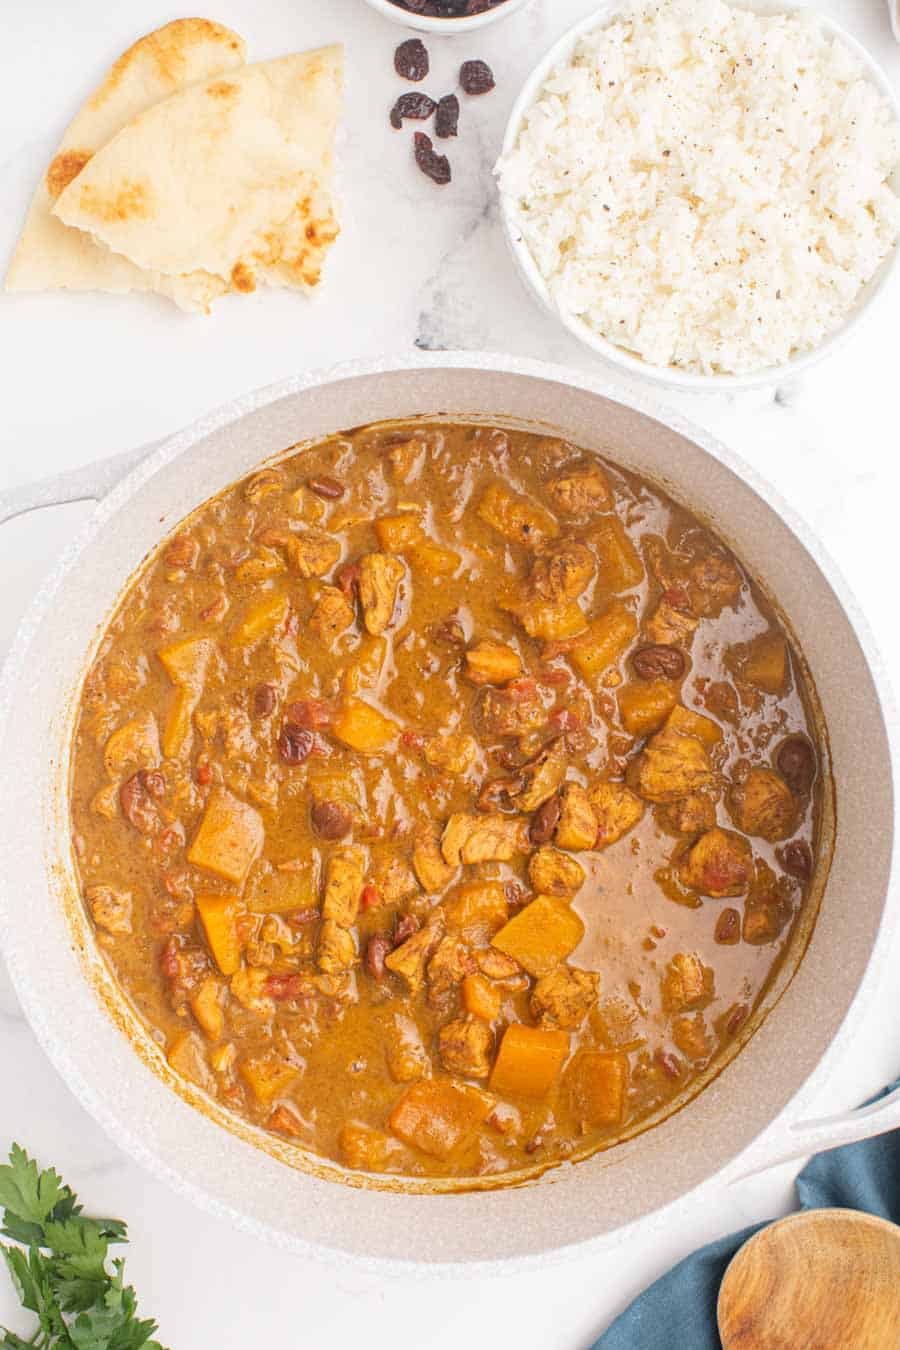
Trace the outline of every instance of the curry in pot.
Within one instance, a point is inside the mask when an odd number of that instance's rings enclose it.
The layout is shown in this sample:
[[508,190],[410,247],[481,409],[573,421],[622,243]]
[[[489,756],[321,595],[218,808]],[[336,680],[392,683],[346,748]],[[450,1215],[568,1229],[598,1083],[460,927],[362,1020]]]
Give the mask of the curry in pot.
[[119,982],[177,1073],[250,1122],[350,1168],[420,1177],[477,1178],[542,1167],[610,1145],[687,1098],[730,1049],[771,982],[808,898],[816,858],[821,768],[801,664],[771,606],[718,538],[649,484],[561,440],[495,426],[417,423],[368,427],[295,452],[205,504],[149,557],[105,633],[81,699],[72,776],[73,836],[84,901]]

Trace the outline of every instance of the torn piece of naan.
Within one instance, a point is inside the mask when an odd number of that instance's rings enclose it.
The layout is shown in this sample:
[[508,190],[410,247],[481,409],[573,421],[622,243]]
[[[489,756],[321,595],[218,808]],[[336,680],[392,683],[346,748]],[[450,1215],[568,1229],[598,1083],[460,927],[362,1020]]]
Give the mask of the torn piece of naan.
[[164,277],[140,269],[122,255],[114,254],[83,231],[67,228],[51,211],[57,199],[97,153],[135,117],[190,84],[227,74],[245,64],[245,43],[230,29],[206,19],[191,18],[174,21],[138,40],[116,62],[70,124],[56,154],[35,193],[6,278],[8,291],[38,291],[60,289],[114,292],[161,290],[187,308],[204,308],[221,287],[207,277]]
[[338,232],[331,191],[333,144],[341,107],[343,48],[333,46],[243,67],[230,74],[195,84],[141,113],[98,152],[57,198],[53,212],[66,225],[91,234],[104,246],[144,270],[172,277],[201,273],[222,290],[252,291],[261,283],[312,291],[319,283],[323,261]]

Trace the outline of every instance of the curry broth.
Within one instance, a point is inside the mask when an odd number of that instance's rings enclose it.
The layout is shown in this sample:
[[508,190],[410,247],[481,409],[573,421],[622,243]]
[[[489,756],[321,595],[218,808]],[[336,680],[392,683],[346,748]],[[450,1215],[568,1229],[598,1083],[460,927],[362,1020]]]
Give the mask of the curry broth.
[[87,908],[116,976],[175,1070],[252,1123],[351,1167],[414,1177],[477,1178],[538,1168],[609,1145],[678,1105],[734,1051],[778,968],[810,898],[821,806],[815,740],[801,668],[770,605],[712,533],[643,480],[552,438],[497,427],[430,424],[366,428],[330,439],[262,470],[200,508],[146,563],[106,632],[83,693],[73,754],[72,811],[78,869]]

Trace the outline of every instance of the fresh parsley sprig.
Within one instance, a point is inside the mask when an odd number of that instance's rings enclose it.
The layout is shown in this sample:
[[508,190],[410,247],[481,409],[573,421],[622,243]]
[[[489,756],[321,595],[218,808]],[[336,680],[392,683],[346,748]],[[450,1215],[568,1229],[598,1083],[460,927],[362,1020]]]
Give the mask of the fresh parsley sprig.
[[0,1166],[0,1208],[4,1213],[0,1234],[18,1245],[0,1243],[0,1249],[23,1307],[36,1314],[38,1325],[28,1341],[0,1327],[0,1347],[22,1350],[163,1350],[153,1337],[158,1324],[138,1318],[135,1291],[124,1283],[124,1261],[114,1258],[112,1274],[106,1269],[109,1244],[127,1242],[127,1226],[119,1220],[85,1218],[76,1196],[53,1169],[41,1171],[20,1146],[13,1143],[7,1165]]

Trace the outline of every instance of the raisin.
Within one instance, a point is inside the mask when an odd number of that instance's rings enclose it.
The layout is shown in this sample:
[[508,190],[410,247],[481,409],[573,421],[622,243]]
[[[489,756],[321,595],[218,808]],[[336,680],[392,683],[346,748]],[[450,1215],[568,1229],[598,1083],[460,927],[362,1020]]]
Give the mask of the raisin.
[[554,835],[561,813],[561,804],[559,796],[555,795],[547,800],[535,813],[530,824],[528,835],[531,843],[538,846],[548,843]]
[[811,851],[808,844],[802,840],[795,840],[788,843],[782,848],[776,849],[776,857],[780,865],[787,874],[801,881],[808,881],[813,871],[813,860]]
[[636,674],[643,680],[663,679],[676,680],[683,676],[685,669],[685,657],[678,648],[662,644],[655,644],[643,648],[633,655],[632,664]]
[[404,119],[425,120],[431,117],[439,105],[426,94],[419,92],[408,92],[399,97],[391,110],[390,117],[391,126],[401,130]]
[[490,92],[495,86],[495,80],[491,69],[483,60],[468,60],[461,66],[459,79],[463,91],[469,95],[480,95]]
[[399,916],[396,922],[393,935],[393,946],[398,947],[419,930],[420,925],[418,919],[412,914],[408,912]]
[[281,758],[286,762],[293,765],[298,765],[304,762],[312,752],[315,742],[315,737],[311,731],[291,723],[286,723],[281,732],[278,739],[278,748]]
[[802,795],[808,792],[815,778],[816,772],[816,758],[812,747],[806,739],[800,736],[793,736],[786,739],[779,747],[775,756],[775,766],[793,793]]
[[324,700],[314,699],[309,699],[290,703],[285,710],[287,722],[297,727],[301,727],[313,730],[320,730],[328,728],[332,723],[334,715],[334,710],[330,704]]
[[452,177],[450,164],[447,158],[436,153],[431,138],[422,132],[416,132],[414,139],[414,149],[415,161],[422,172],[438,185],[445,185],[449,183]]
[[413,82],[418,82],[426,78],[430,69],[430,64],[427,50],[420,39],[409,39],[398,46],[395,52],[394,64],[397,75]]
[[307,479],[307,485],[310,490],[321,498],[329,500],[337,500],[345,496],[346,488],[339,480],[328,476]]
[[331,800],[314,803],[310,811],[311,822],[317,835],[326,840],[338,840],[347,835],[353,827],[353,818],[351,810],[346,804]]
[[466,635],[461,623],[455,617],[449,617],[440,624],[432,626],[431,635],[434,640],[442,645],[453,647],[466,645]]
[[458,124],[460,112],[459,100],[455,94],[451,94],[440,99],[437,108],[435,124],[435,133],[437,137],[443,139],[456,137],[458,133]]
[[276,704],[276,691],[274,685],[263,683],[255,688],[253,698],[253,706],[254,714],[258,717],[267,717],[274,711]]
[[741,929],[741,915],[735,908],[725,908],[718,917],[715,929],[715,941],[723,945],[733,945],[739,941]]
[[681,1077],[682,1069],[681,1061],[674,1055],[660,1049],[654,1053],[654,1059],[666,1077],[673,1081],[677,1081]]

